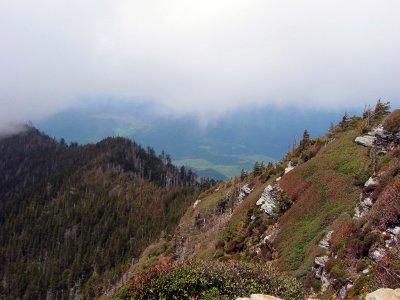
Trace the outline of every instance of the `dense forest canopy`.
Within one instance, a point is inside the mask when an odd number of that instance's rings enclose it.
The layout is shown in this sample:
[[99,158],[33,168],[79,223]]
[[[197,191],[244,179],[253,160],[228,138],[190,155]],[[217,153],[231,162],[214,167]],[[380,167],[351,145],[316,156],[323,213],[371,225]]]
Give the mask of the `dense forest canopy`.
[[134,142],[120,137],[110,137],[96,144],[80,146],[76,143],[66,144],[64,140],[57,141],[27,125],[23,133],[0,139],[0,236],[0,298],[41,298],[66,299],[78,293],[91,298],[101,293],[101,287],[106,288],[119,277],[131,260],[139,255],[144,248],[162,234],[170,234],[189,204],[195,201],[200,189],[214,182],[207,179],[198,180],[195,174],[184,167],[178,168],[173,165],[169,156],[163,152],[158,157],[152,148],[145,149]]

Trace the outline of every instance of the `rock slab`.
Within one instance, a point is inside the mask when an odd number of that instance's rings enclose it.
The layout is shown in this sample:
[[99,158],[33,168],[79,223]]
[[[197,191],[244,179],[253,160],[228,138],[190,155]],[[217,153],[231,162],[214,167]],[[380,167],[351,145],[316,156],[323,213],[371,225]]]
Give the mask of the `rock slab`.
[[394,289],[385,288],[381,288],[371,293],[367,294],[365,299],[368,300],[399,300],[400,298],[400,288],[394,290]]
[[355,142],[361,145],[368,147],[373,147],[376,140],[376,137],[370,136],[364,136],[360,137],[357,137],[355,140]]

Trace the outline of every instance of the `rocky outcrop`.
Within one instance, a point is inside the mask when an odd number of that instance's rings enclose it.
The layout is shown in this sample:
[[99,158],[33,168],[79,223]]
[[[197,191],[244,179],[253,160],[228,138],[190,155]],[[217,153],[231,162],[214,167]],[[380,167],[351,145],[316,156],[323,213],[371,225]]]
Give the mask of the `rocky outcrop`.
[[376,248],[375,250],[370,253],[370,258],[374,260],[375,261],[379,261],[385,256],[386,252],[387,251],[383,248]]
[[200,199],[199,199],[195,201],[193,205],[194,210],[201,201]]
[[243,185],[240,189],[238,197],[238,201],[241,202],[242,202],[244,198],[248,196],[252,191],[252,190],[248,184],[244,184],[246,185]]
[[325,265],[329,259],[329,257],[327,256],[323,256],[319,257],[316,257],[314,261],[315,264],[320,267],[325,267]]
[[371,208],[373,204],[373,201],[371,196],[373,192],[373,187],[379,184],[379,181],[377,177],[371,177],[365,182],[364,186],[364,190],[360,195],[360,199],[355,209],[355,212],[353,218],[356,219],[363,217]]
[[385,247],[389,248],[390,246],[391,248],[391,244],[397,241],[400,233],[400,226],[395,226],[397,227],[389,228],[386,230],[387,231],[383,233],[385,241]]
[[276,206],[277,201],[273,191],[274,191],[274,188],[270,185],[268,185],[264,190],[260,198],[256,203],[256,205],[260,206],[260,209],[264,211],[266,213],[271,216],[274,216],[274,210]]
[[365,136],[361,136],[356,138],[355,141],[357,143],[364,146],[369,147],[373,147],[376,141],[376,137],[371,136],[367,135]]
[[379,183],[377,178],[370,177],[364,185],[366,187],[371,187],[369,186],[377,185]]
[[284,171],[284,174],[286,174],[294,169],[295,168],[294,164],[293,166],[291,161],[290,160],[287,166]]
[[393,244],[395,244],[398,240],[400,232],[400,226],[396,226],[391,228],[387,228],[386,231],[381,232],[382,239],[385,243],[381,242],[376,244],[371,248],[369,255],[370,258],[376,262],[380,261],[384,258],[386,254],[391,252],[392,249],[393,251]]
[[381,152],[385,153],[389,150],[393,148],[393,145],[400,143],[400,137],[399,133],[395,134],[390,133],[385,130],[382,124],[372,129],[367,135],[356,137],[355,142],[361,145],[368,147],[375,147],[379,148]]
[[374,128],[369,132],[368,133],[369,136],[372,136],[379,139],[387,139],[390,135],[390,134],[386,132],[383,126],[383,124],[380,124],[380,125]]
[[[331,284],[329,273],[325,270],[325,266],[329,259],[328,255],[317,257],[316,257],[314,261],[314,265],[313,268],[312,268],[315,274],[315,277],[321,281],[321,292],[325,292]],[[318,246],[328,251],[330,245],[330,241],[334,232],[335,231],[329,231],[325,236],[319,243]]]
[[326,291],[330,285],[330,280],[328,272],[325,270],[325,266],[329,259],[329,257],[327,256],[324,256],[320,257],[316,257],[314,261],[314,265],[313,270],[315,272],[315,276],[316,278],[321,280],[321,291],[322,293]]
[[326,235],[319,243],[319,247],[320,247],[327,250],[329,248],[330,244],[330,240],[334,232],[335,231],[329,231]]
[[272,229],[269,233],[270,234],[267,234],[263,240],[263,243],[268,243],[272,244],[274,242],[278,235],[280,230],[279,231],[279,226],[276,224],[275,224]]
[[400,299],[400,290],[399,288],[397,289],[382,288],[375,291],[366,295],[366,300],[396,300]]
[[346,284],[340,288],[338,295],[340,299],[345,299],[349,290],[354,286],[352,285],[354,284],[348,283]]

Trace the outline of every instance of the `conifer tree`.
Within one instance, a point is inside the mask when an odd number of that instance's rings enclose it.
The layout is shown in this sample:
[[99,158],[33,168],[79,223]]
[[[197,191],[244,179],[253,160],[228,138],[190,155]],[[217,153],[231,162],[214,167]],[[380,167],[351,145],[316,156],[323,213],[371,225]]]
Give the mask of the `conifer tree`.
[[390,111],[390,102],[382,102],[381,99],[378,99],[378,100],[375,107],[374,113],[376,116],[380,116],[388,114]]
[[350,119],[348,114],[347,111],[346,111],[339,125],[340,125],[341,128],[344,129],[348,127],[350,123]]
[[309,144],[310,140],[310,136],[308,131],[307,130],[306,128],[303,133],[303,137],[301,141],[300,140],[300,144],[299,147],[301,151],[305,149]]

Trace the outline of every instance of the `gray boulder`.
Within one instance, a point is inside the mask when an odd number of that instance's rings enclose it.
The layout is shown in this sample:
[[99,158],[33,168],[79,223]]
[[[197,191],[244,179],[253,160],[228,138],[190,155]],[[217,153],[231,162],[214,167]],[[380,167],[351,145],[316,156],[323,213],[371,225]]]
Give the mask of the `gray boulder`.
[[394,290],[394,289],[385,288],[381,288],[371,293],[367,294],[365,299],[368,300],[396,300],[400,299],[400,290],[399,288]]
[[376,142],[376,137],[367,135],[368,136],[357,137],[355,140],[355,142],[361,145],[368,147],[373,147],[375,142]]

